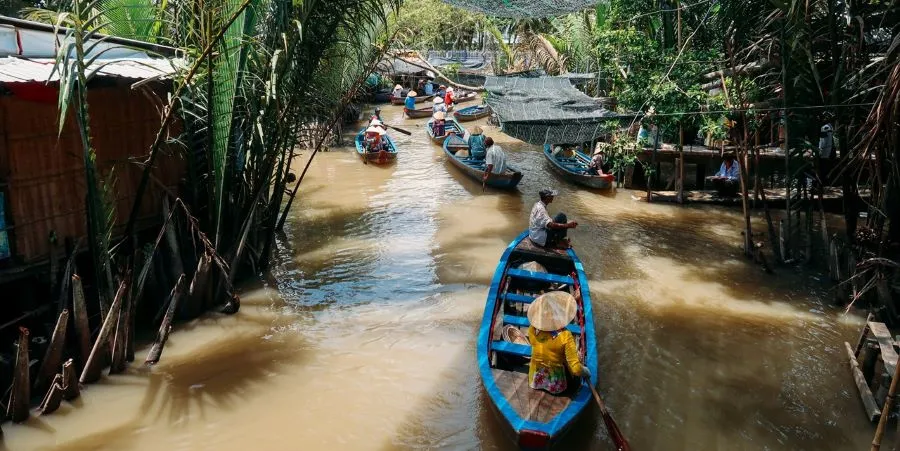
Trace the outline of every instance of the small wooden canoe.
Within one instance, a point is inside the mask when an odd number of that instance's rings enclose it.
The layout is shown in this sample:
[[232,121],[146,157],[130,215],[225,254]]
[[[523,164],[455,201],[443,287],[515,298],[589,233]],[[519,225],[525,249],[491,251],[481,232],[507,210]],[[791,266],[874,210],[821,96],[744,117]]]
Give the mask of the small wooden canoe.
[[478,105],[476,106],[466,107],[455,112],[454,117],[461,122],[467,122],[477,120],[491,115],[491,108],[487,105]]
[[465,103],[474,101],[480,98],[477,92],[464,92],[466,93],[461,93],[458,97],[454,98],[454,103]]
[[[445,121],[445,133],[454,133],[461,136],[465,134],[465,129],[457,122],[451,118],[447,118]],[[426,131],[431,140],[436,144],[441,145],[443,144],[447,136],[435,137],[432,126],[433,118],[426,123]]]
[[[393,105],[404,105],[406,97],[395,97],[391,96],[390,100]],[[421,103],[431,99],[435,96],[433,95],[426,96],[419,96],[415,97],[415,103]]]
[[[509,324],[526,333],[529,323],[523,307],[531,303],[541,291],[560,290],[571,292],[578,303],[578,313],[567,329],[573,333],[581,360],[596,378],[598,371],[595,332],[587,276],[580,261],[573,250],[547,250],[534,245],[524,232],[508,245],[497,266],[490,287],[477,341],[477,363],[481,379],[491,405],[507,432],[521,449],[548,449],[558,442],[593,401],[590,385],[583,382],[578,387],[571,387],[567,395],[555,395],[529,388],[528,368],[531,351],[530,345],[509,342],[502,338],[502,330]],[[536,272],[518,268],[524,262],[539,262],[548,272]]]
[[574,156],[570,158],[557,155],[558,156],[552,156],[552,149],[550,144],[544,144],[544,155],[555,171],[568,181],[591,188],[600,189],[611,189],[616,178],[612,174],[597,175],[587,173],[590,160],[586,155],[574,150]]
[[396,160],[398,151],[396,146],[392,139],[386,134],[382,138],[387,142],[386,150],[378,152],[367,152],[365,144],[365,128],[356,135],[355,144],[357,153],[364,162],[378,164],[385,164],[393,162]]
[[424,108],[412,110],[406,110],[404,111],[408,118],[426,118],[431,117],[433,113],[433,107],[427,107],[429,108]]
[[[483,159],[460,158],[456,154],[460,150],[464,150],[468,151],[469,146],[461,136],[453,135],[444,140],[443,147],[445,154],[450,162],[471,178],[481,182],[486,166]],[[514,168],[508,166],[503,174],[491,174],[485,182],[485,185],[500,189],[515,189],[522,178],[523,174]]]

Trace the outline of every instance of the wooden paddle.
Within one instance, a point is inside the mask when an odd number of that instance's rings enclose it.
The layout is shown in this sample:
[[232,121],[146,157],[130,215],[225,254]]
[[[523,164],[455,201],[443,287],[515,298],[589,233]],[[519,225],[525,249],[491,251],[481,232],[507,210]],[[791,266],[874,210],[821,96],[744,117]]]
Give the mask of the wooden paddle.
[[408,136],[410,136],[412,133],[403,129],[398,128],[390,125],[384,124],[382,124],[386,127],[397,131]]
[[591,383],[589,378],[585,378],[586,383],[588,384],[599,407],[610,438],[612,439],[616,447],[617,451],[630,451],[631,449],[629,444],[610,413],[593,384]]

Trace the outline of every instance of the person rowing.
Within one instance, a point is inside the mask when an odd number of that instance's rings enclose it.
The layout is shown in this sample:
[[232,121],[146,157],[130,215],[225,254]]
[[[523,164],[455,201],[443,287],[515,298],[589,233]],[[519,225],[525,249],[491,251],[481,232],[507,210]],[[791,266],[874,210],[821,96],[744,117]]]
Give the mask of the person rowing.
[[551,291],[538,297],[528,309],[527,316],[530,324],[527,335],[531,347],[532,355],[529,365],[528,378],[530,389],[543,390],[555,395],[563,394],[571,388],[580,387],[580,378],[591,378],[591,371],[580,361],[574,335],[566,328],[576,316],[578,308],[576,300],[570,293],[562,291]]
[[404,113],[415,109],[416,99],[417,93],[414,91],[410,91],[407,95],[405,102],[405,108]]
[[555,218],[551,219],[547,211],[547,207],[559,193],[555,189],[545,188],[539,192],[540,200],[535,203],[531,211],[529,229],[529,239],[540,247],[565,249],[571,246],[566,236],[568,229],[577,227],[578,223],[574,221],[568,221],[566,215],[562,213],[557,214]]

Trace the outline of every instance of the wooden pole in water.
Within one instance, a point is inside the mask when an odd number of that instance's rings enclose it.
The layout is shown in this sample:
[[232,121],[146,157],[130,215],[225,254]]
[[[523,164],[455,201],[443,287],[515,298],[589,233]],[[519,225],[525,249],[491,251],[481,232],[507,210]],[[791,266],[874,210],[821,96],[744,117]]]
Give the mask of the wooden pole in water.
[[169,304],[165,315],[162,321],[155,341],[151,348],[145,361],[145,365],[152,365],[158,362],[161,356],[162,351],[171,330],[171,324],[174,318],[177,308],[179,300],[183,295],[185,286],[186,277],[183,273],[179,278],[169,297]]
[[898,383],[898,379],[900,379],[900,360],[899,358],[892,378],[888,394],[886,398],[875,434],[872,443],[871,451],[880,451],[881,441],[885,432],[889,415],[893,405]]
[[76,274],[72,276],[73,301],[74,323],[80,360],[81,368],[85,367],[91,351],[91,337],[87,310],[83,288],[80,277]]
[[60,314],[50,342],[39,370],[34,386],[34,390],[38,391],[46,389],[47,383],[56,372],[60,365],[65,343],[69,314],[68,309],[63,309]]
[[61,374],[56,374],[49,390],[43,399],[39,407],[39,409],[42,415],[49,414],[57,410],[59,407],[63,398],[64,389],[61,384],[63,383],[63,378]]
[[88,358],[86,362],[80,378],[82,384],[93,382],[99,379],[101,371],[99,360],[105,353],[111,332],[117,321],[125,290],[125,283],[122,282],[111,306]]
[[29,414],[30,392],[29,361],[29,329],[20,326],[19,330],[20,334],[17,347],[16,364],[14,371],[14,375],[7,412],[7,416],[14,422],[22,422],[28,419]]
[[63,398],[69,400],[77,398],[80,394],[80,389],[76,371],[75,363],[73,359],[69,359],[63,366],[62,377],[63,375]]

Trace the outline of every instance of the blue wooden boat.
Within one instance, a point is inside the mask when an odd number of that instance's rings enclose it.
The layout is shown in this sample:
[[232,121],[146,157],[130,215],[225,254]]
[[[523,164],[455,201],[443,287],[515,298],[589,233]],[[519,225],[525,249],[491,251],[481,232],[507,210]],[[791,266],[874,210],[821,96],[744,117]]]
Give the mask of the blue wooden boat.
[[[453,135],[444,140],[443,147],[445,154],[450,162],[468,176],[480,182],[481,182],[486,167],[484,161],[479,159],[461,158],[457,156],[457,152],[465,149],[468,153],[469,147],[465,140],[460,135]],[[501,174],[491,174],[485,182],[485,185],[500,189],[515,189],[524,175],[513,167],[507,166],[506,170]]]
[[579,151],[574,151],[574,157],[553,156],[550,144],[544,144],[544,155],[551,164],[554,170],[564,178],[574,183],[584,186],[597,189],[608,189],[612,188],[615,178],[612,174],[596,175],[586,173],[591,159]]
[[[461,136],[465,134],[465,129],[457,122],[452,118],[445,118],[445,132],[448,133],[452,132],[453,133]],[[426,131],[431,140],[436,144],[442,145],[445,140],[447,135],[439,137],[434,136],[433,127],[432,128],[433,119],[429,119],[426,125]]]
[[382,138],[387,142],[386,150],[378,152],[367,152],[365,144],[365,128],[357,134],[355,141],[356,150],[361,159],[366,163],[385,164],[395,161],[397,156],[398,151],[396,146],[392,139],[386,133]]
[[[548,250],[534,245],[524,232],[508,245],[500,260],[491,283],[477,341],[477,362],[481,379],[491,405],[507,432],[521,449],[548,449],[558,442],[593,401],[591,388],[585,381],[566,395],[552,395],[544,391],[531,389],[528,383],[528,364],[532,348],[526,344],[513,343],[503,338],[503,329],[510,325],[527,335],[528,319],[522,308],[532,302],[541,291],[562,290],[572,293],[578,304],[578,313],[568,328],[575,335],[581,359],[594,376],[598,374],[596,340],[588,281],[582,264],[573,250]],[[519,268],[523,263],[536,261],[541,264],[548,272],[535,272]]]
[[463,108],[454,113],[454,117],[461,122],[467,122],[476,120],[487,117],[491,114],[491,108],[487,105],[477,105],[474,106]]

